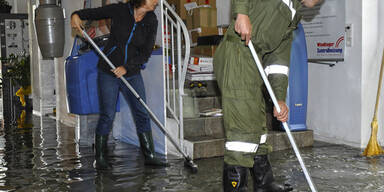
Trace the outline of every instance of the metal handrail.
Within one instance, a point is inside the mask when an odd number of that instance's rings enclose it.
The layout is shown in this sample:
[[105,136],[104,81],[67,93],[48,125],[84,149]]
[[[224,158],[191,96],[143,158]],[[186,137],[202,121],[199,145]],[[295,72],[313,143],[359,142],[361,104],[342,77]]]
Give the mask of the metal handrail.
[[[182,30],[184,36],[185,50],[185,54],[182,69],[182,75],[180,81],[184,85],[186,78],[187,70],[190,54],[190,46],[191,46],[189,34],[188,30],[182,19],[179,16],[168,3],[166,0],[162,0],[164,6],[165,5],[168,9],[168,11],[172,13],[172,17],[173,15],[177,21],[177,23],[179,23]],[[184,88],[183,86],[181,92],[183,96],[184,94]],[[164,33],[161,34],[164,36]]]
[[183,118],[183,105],[184,87],[190,54],[190,39],[188,31],[183,21],[168,3],[166,0],[161,0],[161,22],[162,36],[163,58],[163,64],[166,68],[165,74],[166,76],[165,89],[166,89],[165,93],[167,113],[174,119],[178,126],[177,135],[180,146],[183,150],[184,141]]

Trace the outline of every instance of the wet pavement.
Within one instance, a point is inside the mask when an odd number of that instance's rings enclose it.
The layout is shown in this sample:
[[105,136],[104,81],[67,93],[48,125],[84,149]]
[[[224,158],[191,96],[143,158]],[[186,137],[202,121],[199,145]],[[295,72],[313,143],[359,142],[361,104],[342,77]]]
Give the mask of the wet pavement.
[[[42,118],[25,114],[24,119],[19,119],[19,125],[10,126],[6,124],[0,134],[0,191],[117,191],[140,192],[221,192],[221,178],[223,162],[222,158],[205,159],[196,161],[199,167],[199,173],[193,174],[183,167],[183,160],[170,159],[171,166],[166,168],[144,167],[143,162],[143,157],[137,147],[119,142],[109,148],[109,156],[112,168],[106,171],[96,171],[93,167],[93,151],[91,147],[79,147],[75,142],[74,128],[58,124],[53,120],[47,117]],[[300,149],[304,160],[318,190],[327,192],[336,191],[364,191],[375,192],[384,191],[384,157],[366,158],[360,156],[361,150],[342,145],[337,145],[319,142],[315,142],[314,147]],[[272,153],[270,157],[277,181],[288,181],[295,187],[295,191],[310,191],[293,151],[287,150]]]

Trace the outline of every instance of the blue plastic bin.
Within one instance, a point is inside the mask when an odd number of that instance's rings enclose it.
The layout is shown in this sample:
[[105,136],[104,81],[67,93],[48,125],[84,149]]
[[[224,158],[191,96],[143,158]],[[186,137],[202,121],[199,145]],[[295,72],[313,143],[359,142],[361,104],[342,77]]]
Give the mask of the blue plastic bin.
[[[65,66],[66,76],[66,80],[67,94],[69,109],[70,113],[82,115],[91,114],[95,114],[99,113],[99,102],[97,82],[98,72],[97,64],[99,59],[99,57],[94,50],[91,49],[86,52],[79,54],[79,48],[80,46],[77,40],[75,40],[71,55],[66,60]],[[117,111],[119,111],[119,103],[118,101],[116,108]]]
[[289,79],[289,85],[286,102],[289,108],[289,117],[288,124],[291,131],[302,131],[307,130],[306,121],[307,107],[308,85],[308,73],[307,50],[304,30],[301,24],[299,23],[298,28],[294,32],[294,39],[292,44],[290,64]]

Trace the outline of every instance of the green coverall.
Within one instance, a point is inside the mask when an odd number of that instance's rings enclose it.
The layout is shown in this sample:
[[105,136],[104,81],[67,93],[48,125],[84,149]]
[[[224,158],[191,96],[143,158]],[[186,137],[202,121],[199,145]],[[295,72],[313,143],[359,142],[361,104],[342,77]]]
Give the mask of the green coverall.
[[[258,71],[249,49],[241,38],[235,31],[234,27],[237,13],[249,15],[252,27],[252,31],[251,40],[265,69],[274,92],[278,100],[285,101],[287,87],[288,85],[288,71],[292,38],[292,31],[296,28],[301,16],[296,13],[292,20],[292,13],[288,6],[281,0],[232,0],[232,21],[223,40],[217,49],[214,58],[214,69],[218,84],[222,94],[222,100],[224,119],[224,125],[226,137],[226,147],[224,157],[224,162],[230,165],[237,165],[245,167],[252,167],[254,163],[253,159],[255,155],[265,155],[272,151],[272,147],[266,143],[261,142],[261,136],[267,134],[265,110],[265,104],[262,92],[264,85],[263,81]],[[292,6],[297,12],[302,7],[298,0],[292,0]],[[249,150],[250,147],[255,150]]]

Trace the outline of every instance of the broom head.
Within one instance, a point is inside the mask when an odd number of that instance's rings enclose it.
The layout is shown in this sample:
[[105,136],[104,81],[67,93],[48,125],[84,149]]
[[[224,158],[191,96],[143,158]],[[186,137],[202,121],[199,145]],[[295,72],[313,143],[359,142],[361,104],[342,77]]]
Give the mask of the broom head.
[[369,157],[384,154],[384,152],[383,150],[377,141],[378,123],[376,118],[375,116],[373,120],[371,123],[371,130],[372,130],[369,142],[366,148],[363,153],[363,155]]

